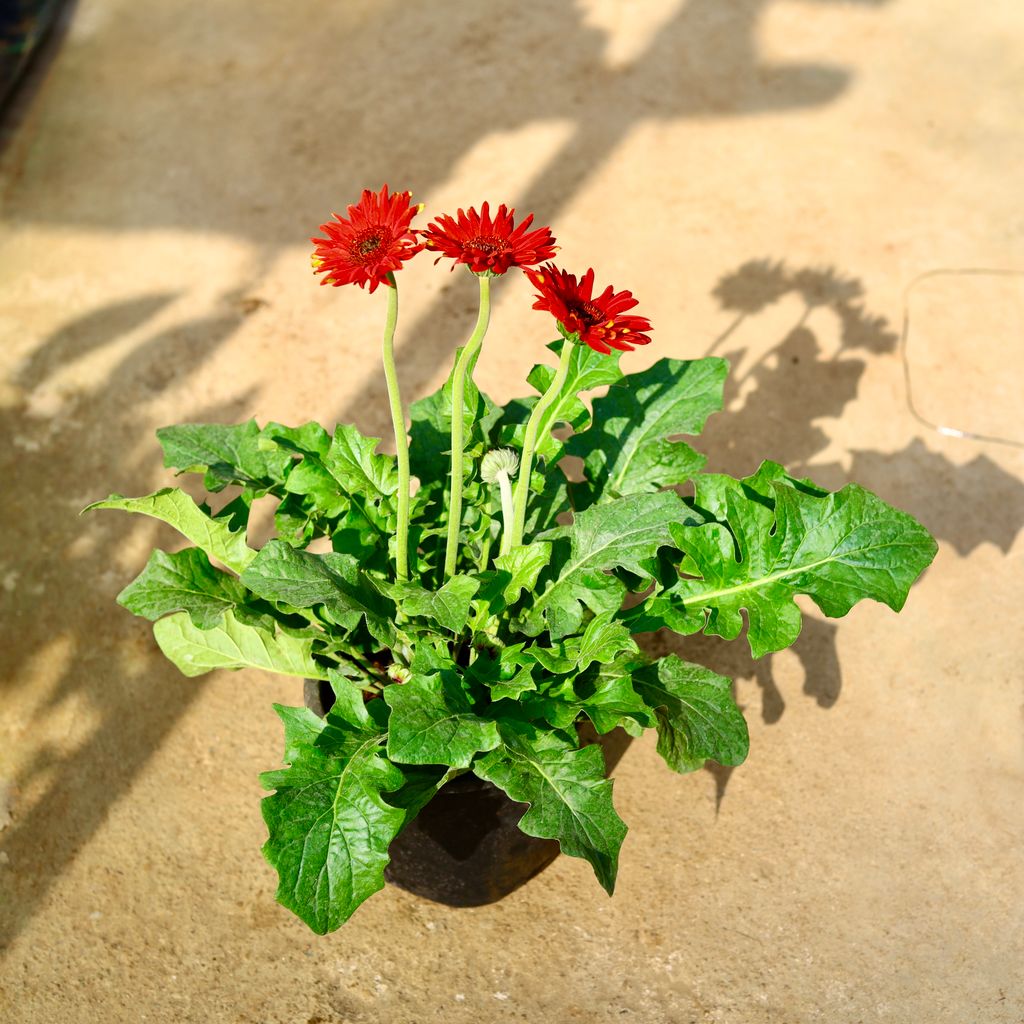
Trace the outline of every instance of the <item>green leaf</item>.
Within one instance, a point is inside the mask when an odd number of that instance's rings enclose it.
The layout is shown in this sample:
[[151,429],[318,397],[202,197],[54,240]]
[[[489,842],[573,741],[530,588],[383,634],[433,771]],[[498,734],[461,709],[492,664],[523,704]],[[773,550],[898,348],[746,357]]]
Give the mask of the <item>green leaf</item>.
[[746,723],[733,699],[731,681],[701,666],[688,663],[671,654],[634,674],[634,688],[649,706],[656,709],[658,734],[657,751],[674,771],[685,773],[698,769],[709,759],[727,766],[740,765],[747,756],[749,741]]
[[503,574],[508,574],[507,582],[502,575],[503,588],[502,595],[505,604],[510,606],[517,602],[523,590],[533,591],[540,574],[550,561],[552,550],[551,544],[539,540],[532,543],[513,547],[505,555],[500,555],[494,559],[494,566]]
[[[742,481],[743,490],[750,497],[759,497],[771,507],[775,506],[774,484],[780,483],[815,497],[827,497],[830,492],[820,487],[808,478],[795,478],[789,475],[783,466],[770,460],[764,460],[755,473]],[[726,483],[726,487],[717,491],[723,498],[731,488],[731,477],[710,475],[701,476],[703,500],[710,504],[714,511],[725,506],[713,497],[716,481],[721,480]]]
[[[449,474],[451,457],[452,375],[436,393],[410,404],[410,464],[412,473],[427,487],[437,484],[443,490]],[[490,444],[490,433],[502,410],[487,396],[479,391],[468,374],[465,383],[463,409],[466,471]]]
[[492,702],[504,699],[518,700],[522,694],[538,689],[532,673],[536,660],[524,654],[524,643],[479,651],[477,657],[465,671],[467,678],[488,688]]
[[395,456],[375,454],[381,439],[363,436],[353,425],[344,424],[337,427],[324,462],[326,468],[348,493],[366,495],[374,499],[388,498],[397,492],[397,472]]
[[118,595],[117,602],[133,613],[153,621],[171,612],[186,611],[199,629],[208,629],[219,623],[225,612],[246,601],[247,591],[236,578],[214,568],[205,553],[197,548],[188,548],[175,553],[154,550],[141,574]]
[[144,514],[168,523],[212,557],[236,573],[240,575],[256,556],[256,552],[247,547],[244,532],[233,532],[225,521],[214,518],[198,507],[191,497],[178,488],[165,488],[145,497],[129,498],[113,493],[107,499],[90,504],[82,512],[98,509],[115,509]]
[[[218,509],[213,518],[217,521],[226,525],[232,532],[240,533],[244,536],[248,528],[254,496],[251,492],[243,491]],[[207,506],[203,505],[203,510],[208,511]]]
[[382,596],[359,569],[356,559],[348,555],[337,553],[317,554],[296,549],[283,541],[271,540],[261,551],[242,576],[242,583],[256,594],[268,600],[280,602],[294,608],[309,609],[322,604],[332,620],[347,630],[355,629],[363,618],[375,637],[392,638],[394,605]]
[[536,635],[547,627],[555,639],[577,631],[582,623],[584,605],[596,614],[619,610],[626,589],[623,583],[605,572],[613,568],[622,568],[642,579],[650,578],[650,565],[660,547],[673,544],[669,526],[691,515],[682,500],[673,491],[624,497],[589,509],[579,514],[572,525],[549,533],[548,539],[568,537],[571,548],[556,577],[526,613],[523,629],[529,635]]
[[363,435],[352,425],[338,425],[332,438],[318,423],[310,422],[296,428],[288,428],[276,423],[268,424],[261,436],[261,446],[271,449],[278,448],[301,458],[291,467],[285,486],[289,495],[301,495],[306,501],[289,506],[288,512],[297,522],[286,524],[297,537],[307,532],[306,522],[318,521],[324,533],[333,532],[327,522],[344,515],[356,517],[347,528],[366,526],[375,546],[383,548],[384,542],[380,532],[385,525],[397,487],[396,459],[392,456],[375,453],[381,440]]
[[288,622],[284,622],[284,615],[268,603],[249,595],[249,601],[244,604],[238,604],[232,610],[235,620],[242,625],[254,627],[273,635],[280,626],[289,636],[306,636],[313,638],[325,636],[322,632],[301,619],[302,625],[294,625],[295,617],[288,615]]
[[387,802],[403,811],[405,818],[402,828],[408,825],[430,801],[447,782],[463,773],[459,770],[437,765],[416,766],[402,765],[400,769],[404,778],[403,787],[387,795]]
[[412,616],[423,616],[433,620],[452,632],[457,634],[462,632],[468,624],[472,600],[480,586],[480,580],[464,575],[454,575],[436,592],[431,592],[416,584],[411,583],[392,585],[386,591],[397,600],[405,613]]
[[294,429],[273,421],[269,423],[261,431],[259,445],[261,449],[272,451],[278,449],[299,455],[312,454],[322,459],[326,457],[331,445],[331,435],[318,423],[310,421]]
[[[638,653],[638,648],[627,628],[620,623],[610,621],[612,613],[608,612],[597,616],[589,622],[579,642],[578,650],[573,650],[572,656],[576,663],[577,671],[582,672],[595,662],[605,664],[613,662],[621,654],[625,652]],[[571,648],[568,641],[567,648]]]
[[[912,517],[893,508],[854,483],[833,494],[820,495],[764,469],[744,482],[720,475],[699,478],[694,503],[727,520],[698,526],[677,525],[671,530],[677,546],[685,552],[677,582],[624,617],[635,632],[666,625],[684,635],[702,630],[733,640],[743,629],[742,610],[746,610],[749,624],[748,638],[754,658],[790,645],[801,631],[801,614],[793,599],[797,593],[808,594],[828,617],[842,616],[862,597],[881,601],[898,611],[905,601],[910,586],[932,559],[937,548],[933,539]],[[760,485],[771,499],[753,489]]]
[[279,537],[293,546],[304,547],[318,534],[319,518],[315,504],[302,495],[294,494],[287,494],[275,510],[274,521],[275,529]]
[[482,585],[478,597],[481,603],[486,605],[491,615],[496,616],[517,602],[524,590],[532,592],[541,573],[550,562],[553,545],[538,541],[530,544],[517,546],[507,553],[494,558],[495,569],[476,574]]
[[583,714],[588,715],[600,734],[622,725],[634,737],[655,724],[653,714],[633,689],[630,679],[633,668],[642,663],[636,643],[621,623],[611,621],[612,613],[606,612],[590,621],[582,637],[573,637],[550,648],[535,646],[525,648],[519,657],[523,660],[534,660],[544,668],[548,677],[537,696],[531,694],[520,698],[530,720],[541,719],[559,729],[567,729]]
[[474,711],[457,674],[453,672],[442,672],[433,675],[414,677],[404,684],[388,686],[383,691],[384,700],[391,709],[388,728],[388,756],[394,761],[406,764],[438,764],[461,768],[469,767],[476,753],[493,749],[500,742],[495,722],[479,717]]
[[492,700],[496,701],[504,699],[519,700],[525,693],[536,690],[536,683],[532,675],[532,669],[528,666],[522,666],[511,677],[504,679],[500,679],[489,684]]
[[613,611],[607,611],[593,618],[587,625],[582,636],[571,638],[551,648],[532,646],[525,649],[523,653],[524,658],[532,658],[548,671],[557,674],[582,673],[594,662],[607,664],[616,660],[623,652],[638,653],[638,648],[629,631],[622,623],[612,621]]
[[526,835],[558,840],[563,853],[589,860],[599,881],[610,895],[614,889],[619,850],[627,830],[612,806],[612,782],[605,777],[603,756],[598,745],[590,745],[581,750],[554,732],[537,728],[529,723],[505,719],[499,725],[502,743],[498,748],[474,761],[474,773],[501,788],[511,799],[532,805],[518,824]]
[[558,729],[568,730],[584,713],[589,718],[599,733],[604,734],[620,726],[632,736],[640,736],[644,729],[655,727],[657,721],[653,711],[634,689],[631,680],[631,673],[636,664],[636,659],[619,659],[609,664],[600,664],[594,669],[574,678],[562,680],[542,694],[520,697],[522,710],[530,720],[543,720]]
[[262,774],[261,783],[276,792],[262,800],[263,816],[270,834],[262,852],[279,874],[278,902],[295,913],[319,935],[341,926],[364,900],[384,886],[384,869],[389,862],[388,847],[405,823],[407,812],[388,803],[382,794],[401,789],[403,773],[382,756],[383,730],[373,722],[358,726],[332,714],[325,723],[305,708],[274,707],[284,723],[287,768]]
[[[542,417],[539,425],[535,455],[553,465],[561,456],[565,445],[550,433],[557,424],[564,423],[579,431],[590,421],[590,412],[577,396],[582,392],[608,385],[613,385],[624,378],[618,364],[622,353],[600,354],[587,345],[573,345],[566,381]],[[501,443],[522,450],[527,420],[537,400],[537,396],[511,402],[502,421],[499,425]],[[556,370],[545,364],[537,364],[526,379],[541,394],[545,393],[555,377]],[[548,346],[556,355],[560,354],[563,343],[560,339]]]
[[414,675],[429,675],[439,671],[450,669],[454,670],[456,666],[451,656],[448,643],[439,636],[424,635],[414,646],[412,657],[408,667]]
[[309,499],[304,511],[306,520],[314,519],[317,515],[331,519],[341,516],[351,505],[351,497],[343,492],[339,483],[324,465],[314,455],[304,458],[295,465],[289,475],[285,486],[288,496],[301,496]]
[[292,459],[284,452],[264,450],[260,444],[261,431],[253,419],[246,423],[234,425],[216,424],[185,424],[160,428],[156,433],[164,452],[165,466],[184,472],[202,472],[206,474],[205,485],[210,491],[219,491],[231,483],[265,490],[283,482],[285,472]]
[[587,692],[582,693],[580,703],[581,709],[590,719],[598,733],[605,734],[620,726],[633,737],[640,736],[645,728],[656,726],[656,719],[648,705],[634,688],[630,672],[620,660],[612,663],[601,665],[596,677],[584,684],[577,684],[577,691],[582,692],[586,684]]
[[231,612],[226,611],[221,624],[205,629],[196,628],[186,612],[179,612],[160,619],[154,624],[154,635],[163,653],[187,676],[197,676],[218,668],[238,669],[252,667],[305,678],[326,678],[326,672],[312,658],[313,639],[293,637],[283,632],[273,635],[261,629],[239,623]]
[[685,483],[703,464],[705,459],[684,442],[668,440],[675,435],[700,433],[708,416],[722,407],[722,395],[728,364],[722,359],[711,357],[693,361],[662,359],[645,371],[627,376],[594,402],[592,427],[570,438],[566,451],[583,459],[589,485],[579,489],[588,495],[591,502]]
[[275,517],[279,532],[287,539],[309,538],[316,530],[314,525],[318,519],[334,520],[351,507],[351,496],[344,493],[340,484],[325,466],[331,444],[331,436],[317,423],[309,422],[297,428],[290,428],[277,423],[269,423],[261,433],[260,444],[262,448],[272,450],[279,449],[291,456],[300,456],[292,464],[285,486],[287,493]]
[[355,680],[366,680],[366,674],[352,663],[346,663],[337,669],[328,668],[326,674],[336,700],[329,710],[330,717],[342,717],[351,724],[361,727],[369,724],[370,718],[366,704],[364,692]]
[[[557,528],[559,515],[572,509],[569,484],[560,465],[550,465],[545,472],[535,471],[533,475],[533,486],[529,495],[525,524],[525,536],[530,537],[545,531]],[[542,490],[536,489],[539,480]]]

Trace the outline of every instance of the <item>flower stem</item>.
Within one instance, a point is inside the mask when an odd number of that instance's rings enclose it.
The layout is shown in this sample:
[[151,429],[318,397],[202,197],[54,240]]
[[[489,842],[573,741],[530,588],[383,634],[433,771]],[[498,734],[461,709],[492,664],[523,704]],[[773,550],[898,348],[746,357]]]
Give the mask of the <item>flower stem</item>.
[[398,475],[396,543],[395,560],[396,580],[400,582],[408,579],[408,540],[410,505],[410,476],[407,433],[399,389],[394,353],[394,335],[397,321],[398,307],[397,285],[392,272],[388,276],[388,305],[383,344],[383,364],[390,403],[391,416],[395,435]]
[[473,333],[461,353],[454,369],[452,389],[451,464],[449,514],[444,571],[444,578],[454,575],[457,559],[458,539],[461,525],[464,466],[464,401],[466,377],[479,352],[488,326],[490,313],[490,278],[484,274],[478,275],[480,294],[479,314]]
[[508,550],[522,544],[533,461],[538,431],[545,414],[559,393],[567,378],[574,344],[571,340],[564,340],[559,365],[551,384],[535,405],[526,427],[519,471],[514,494],[514,508],[512,528],[506,531],[505,542]]
[[512,485],[507,472],[500,472],[497,476],[501,500],[503,527],[502,537],[499,554],[506,554],[510,547],[511,533],[514,517],[514,507]]

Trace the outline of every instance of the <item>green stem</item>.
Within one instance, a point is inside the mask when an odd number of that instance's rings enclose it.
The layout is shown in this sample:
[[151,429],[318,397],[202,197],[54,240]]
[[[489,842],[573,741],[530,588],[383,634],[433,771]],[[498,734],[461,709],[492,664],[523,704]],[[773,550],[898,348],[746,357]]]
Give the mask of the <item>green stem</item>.
[[511,534],[514,518],[514,504],[512,486],[508,473],[500,472],[497,476],[497,481],[499,485],[502,511],[503,529],[499,554],[506,554],[511,546]]
[[574,343],[565,339],[561,352],[559,365],[551,384],[535,405],[526,428],[519,472],[514,494],[514,504],[512,530],[506,532],[507,550],[522,544],[533,461],[538,431],[545,414],[559,393],[567,379]]
[[488,534],[481,541],[479,556],[477,562],[478,571],[485,571],[487,567],[490,556],[490,551],[493,544],[493,538]]
[[452,385],[451,466],[449,514],[444,571],[444,579],[454,574],[456,566],[459,534],[461,525],[464,466],[464,401],[466,377],[479,352],[488,326],[490,313],[490,278],[485,275],[479,275],[480,302],[477,323],[471,336],[459,357],[454,370]]
[[383,344],[383,364],[390,403],[391,416],[395,435],[398,475],[396,543],[395,562],[396,580],[400,582],[408,579],[408,540],[410,505],[410,476],[407,433],[399,389],[394,353],[394,335],[397,321],[398,307],[397,285],[393,273],[388,275],[388,305]]

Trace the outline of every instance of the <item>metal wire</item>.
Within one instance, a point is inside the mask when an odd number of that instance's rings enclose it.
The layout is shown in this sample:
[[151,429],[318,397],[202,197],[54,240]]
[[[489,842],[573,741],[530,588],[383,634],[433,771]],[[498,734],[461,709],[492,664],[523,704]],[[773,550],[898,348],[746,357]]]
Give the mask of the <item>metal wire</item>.
[[908,347],[910,324],[910,299],[913,289],[928,279],[944,276],[988,276],[1024,278],[1024,271],[1002,269],[968,268],[944,269],[928,270],[912,280],[906,287],[903,294],[903,312],[900,348],[906,391],[907,404],[910,412],[920,423],[944,436],[1005,445],[1024,449],[1024,441],[978,433],[930,421],[919,411],[914,402]]

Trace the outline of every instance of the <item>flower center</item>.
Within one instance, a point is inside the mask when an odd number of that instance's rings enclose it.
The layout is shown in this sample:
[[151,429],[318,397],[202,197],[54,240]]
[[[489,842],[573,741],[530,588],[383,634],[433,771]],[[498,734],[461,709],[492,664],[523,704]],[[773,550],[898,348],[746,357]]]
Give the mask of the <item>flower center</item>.
[[602,310],[593,303],[584,301],[582,302],[574,303],[571,307],[573,313],[589,327],[596,326],[606,320],[606,317]]
[[372,228],[365,229],[358,234],[350,246],[350,253],[354,260],[365,265],[373,260],[380,250],[390,244],[391,239],[390,234],[384,227],[379,226]]
[[476,236],[468,241],[466,247],[479,250],[488,255],[500,254],[509,251],[509,247],[506,240],[492,235],[487,236]]

